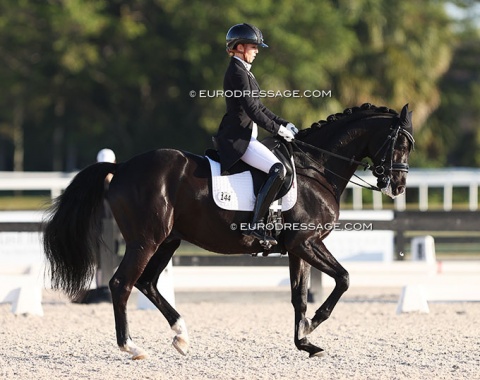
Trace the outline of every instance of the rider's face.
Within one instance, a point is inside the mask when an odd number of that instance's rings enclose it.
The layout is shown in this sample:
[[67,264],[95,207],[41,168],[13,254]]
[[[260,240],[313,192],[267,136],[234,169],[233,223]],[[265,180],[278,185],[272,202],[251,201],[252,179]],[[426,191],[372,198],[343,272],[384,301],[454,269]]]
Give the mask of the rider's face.
[[243,58],[246,62],[251,64],[255,58],[258,52],[258,46],[254,44],[239,44],[237,47],[237,51],[241,53],[243,56]]

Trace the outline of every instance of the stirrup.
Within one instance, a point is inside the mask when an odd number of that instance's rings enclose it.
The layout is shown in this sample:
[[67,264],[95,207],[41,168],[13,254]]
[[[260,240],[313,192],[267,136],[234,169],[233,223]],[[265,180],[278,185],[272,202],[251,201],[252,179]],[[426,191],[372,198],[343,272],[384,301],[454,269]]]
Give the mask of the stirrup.
[[271,236],[267,236],[265,230],[249,229],[248,230],[243,232],[243,235],[256,238],[260,243],[264,249],[269,249],[273,246],[278,244],[277,240]]

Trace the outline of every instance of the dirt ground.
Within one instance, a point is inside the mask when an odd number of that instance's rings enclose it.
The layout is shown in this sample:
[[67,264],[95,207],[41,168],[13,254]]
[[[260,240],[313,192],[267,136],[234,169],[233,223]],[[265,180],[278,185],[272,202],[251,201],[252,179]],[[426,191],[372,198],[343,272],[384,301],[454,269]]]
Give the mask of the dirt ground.
[[[290,295],[285,291],[181,292],[176,294],[176,306],[186,321],[191,341],[190,353],[182,357],[171,345],[173,334],[163,316],[157,310],[138,310],[134,298],[129,305],[130,332],[135,343],[145,349],[150,355],[147,360],[134,361],[116,346],[112,306],[108,303],[86,305],[72,304],[63,297],[50,291],[44,292],[44,317],[12,315],[9,304],[0,304],[0,379],[235,379],[296,379],[480,379],[480,303],[430,303],[430,314],[395,314],[399,290],[385,290],[354,289],[346,294],[334,310],[332,317],[311,334],[310,340],[326,350],[325,357],[309,359],[307,354],[296,349],[293,342],[293,309],[290,303]],[[316,305],[309,304],[308,316],[312,316]]]

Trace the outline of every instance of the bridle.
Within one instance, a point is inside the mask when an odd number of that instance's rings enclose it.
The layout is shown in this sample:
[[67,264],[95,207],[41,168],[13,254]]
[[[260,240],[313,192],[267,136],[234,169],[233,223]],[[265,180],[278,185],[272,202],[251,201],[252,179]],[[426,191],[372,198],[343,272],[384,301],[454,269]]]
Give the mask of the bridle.
[[412,134],[399,123],[395,126],[390,126],[390,132],[385,141],[372,158],[376,158],[383,149],[383,155],[378,164],[373,166],[364,161],[360,161],[328,151],[324,149],[316,147],[308,143],[296,139],[292,144],[308,158],[316,162],[316,160],[308,156],[308,154],[297,145],[302,145],[332,157],[337,158],[362,167],[366,170],[370,170],[377,179],[378,186],[371,185],[360,177],[354,174],[354,176],[368,185],[368,186],[347,179],[330,170],[327,170],[336,176],[361,187],[371,190],[377,191],[381,191],[389,186],[391,179],[391,172],[398,171],[408,173],[409,167],[408,163],[393,162],[393,156],[396,142],[400,133],[407,138],[410,143],[410,151],[414,148],[415,141]]
[[410,143],[410,151],[414,148],[415,141],[412,134],[399,124],[395,126],[390,127],[390,132],[385,141],[375,154],[373,158],[375,158],[384,150],[383,156],[380,160],[378,165],[376,165],[371,169],[374,175],[378,180],[378,187],[385,188],[390,184],[392,171],[396,171],[408,173],[409,169],[409,165],[407,163],[393,162],[393,156],[396,142],[398,138],[399,134],[403,134]]

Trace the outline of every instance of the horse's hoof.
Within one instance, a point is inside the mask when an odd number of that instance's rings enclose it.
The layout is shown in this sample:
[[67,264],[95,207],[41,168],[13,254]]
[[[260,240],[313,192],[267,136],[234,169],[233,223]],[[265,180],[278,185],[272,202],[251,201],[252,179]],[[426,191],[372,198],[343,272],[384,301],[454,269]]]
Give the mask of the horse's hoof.
[[148,358],[148,354],[143,349],[139,347],[129,338],[123,346],[119,346],[120,350],[132,354],[132,360],[141,360],[146,359]]
[[173,340],[172,344],[179,353],[185,356],[186,355],[187,355],[189,347],[189,343],[184,339],[180,336],[175,336]]
[[319,348],[317,349],[320,351],[312,352],[310,353],[309,358],[318,357],[324,357],[326,356],[326,352],[323,349]]
[[132,356],[132,360],[144,360],[148,358],[148,354],[144,353],[146,352],[140,352],[142,353],[138,353]]

